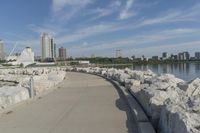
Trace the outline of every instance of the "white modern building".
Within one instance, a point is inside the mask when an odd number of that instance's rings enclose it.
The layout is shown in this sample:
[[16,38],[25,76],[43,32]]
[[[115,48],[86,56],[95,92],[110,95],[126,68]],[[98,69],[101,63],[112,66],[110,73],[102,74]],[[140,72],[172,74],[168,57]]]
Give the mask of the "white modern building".
[[4,43],[1,39],[0,42],[0,60],[4,60],[5,58],[4,45]]
[[8,62],[8,64],[17,65],[21,65],[22,63],[25,68],[27,66],[35,63],[34,60],[34,53],[30,47],[26,47],[21,53],[19,56],[15,56],[9,57],[7,58]]
[[53,38],[46,33],[43,33],[41,36],[41,54],[42,54],[41,56],[43,60],[48,59],[54,59],[56,56],[56,44],[54,42],[54,38]]

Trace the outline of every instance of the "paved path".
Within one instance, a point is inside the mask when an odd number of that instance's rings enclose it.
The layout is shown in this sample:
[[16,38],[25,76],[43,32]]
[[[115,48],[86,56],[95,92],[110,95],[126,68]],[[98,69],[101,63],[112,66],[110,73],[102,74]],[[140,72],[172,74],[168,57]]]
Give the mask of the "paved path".
[[3,114],[0,119],[0,132],[3,133],[135,133],[136,129],[132,116],[130,115],[130,111],[126,103],[123,98],[118,92],[112,85],[112,84],[101,78],[97,76],[79,73],[67,73],[67,79],[62,83],[60,84],[60,88],[28,104],[22,105],[12,110],[12,112],[7,114]]

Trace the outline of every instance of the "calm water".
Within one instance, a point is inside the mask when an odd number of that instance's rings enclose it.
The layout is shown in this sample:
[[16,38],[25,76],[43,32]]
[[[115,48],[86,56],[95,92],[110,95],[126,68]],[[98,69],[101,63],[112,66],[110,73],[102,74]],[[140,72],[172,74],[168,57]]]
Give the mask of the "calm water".
[[182,63],[166,64],[149,65],[143,65],[133,66],[133,69],[136,70],[145,70],[149,69],[158,74],[169,73],[173,74],[177,77],[185,80],[188,81],[198,77],[200,78],[200,62],[195,62],[197,63]]

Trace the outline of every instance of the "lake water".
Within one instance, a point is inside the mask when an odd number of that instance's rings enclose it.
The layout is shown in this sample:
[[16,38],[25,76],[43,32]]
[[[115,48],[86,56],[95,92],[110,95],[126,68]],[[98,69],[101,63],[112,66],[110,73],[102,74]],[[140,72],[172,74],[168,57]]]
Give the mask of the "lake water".
[[145,70],[149,69],[158,74],[169,73],[175,75],[175,76],[184,80],[189,81],[193,79],[199,77],[200,79],[200,62],[192,62],[188,63],[180,63],[164,64],[148,65],[137,65],[133,66],[133,69],[136,70]]

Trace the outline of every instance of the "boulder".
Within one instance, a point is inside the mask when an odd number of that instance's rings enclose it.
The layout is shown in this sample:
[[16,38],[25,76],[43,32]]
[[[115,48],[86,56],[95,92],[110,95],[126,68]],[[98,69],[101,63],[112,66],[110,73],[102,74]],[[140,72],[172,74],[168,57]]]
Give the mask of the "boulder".
[[24,88],[25,87],[13,86],[4,86],[0,88],[0,110],[1,110],[15,104],[25,100],[29,99],[29,94],[28,89]]
[[198,78],[194,79],[196,80],[192,80],[192,81],[188,83],[188,87],[186,91],[187,96],[190,96],[188,97],[193,96],[200,94],[200,79]]
[[159,129],[161,133],[175,133],[179,132],[184,133],[200,133],[200,111],[199,113],[200,96],[199,96],[195,98],[189,98],[185,100],[183,100],[177,104],[169,104],[164,108],[163,109],[161,113],[161,116],[159,124]]
[[125,87],[128,89],[132,87],[132,86],[137,87],[139,87],[141,84],[139,80],[131,79],[125,79]]

